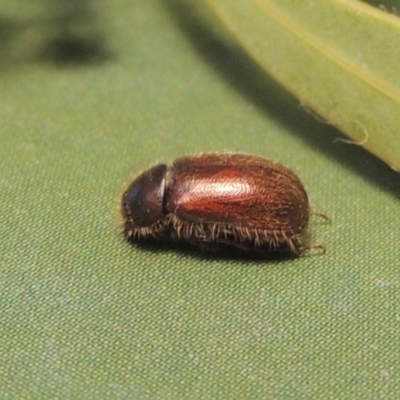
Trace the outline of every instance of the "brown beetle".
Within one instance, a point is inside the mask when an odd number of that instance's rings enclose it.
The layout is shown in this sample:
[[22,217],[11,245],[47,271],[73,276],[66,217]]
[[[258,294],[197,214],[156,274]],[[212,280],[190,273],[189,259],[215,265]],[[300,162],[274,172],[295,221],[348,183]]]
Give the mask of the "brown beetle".
[[277,251],[298,255],[308,248],[306,229],[308,224],[310,212],[307,195],[298,177],[288,169],[277,163],[265,158],[242,154],[206,154],[180,158],[169,166],[162,164],[157,165],[144,172],[131,183],[123,195],[122,202],[122,213],[124,221],[124,233],[129,242],[147,238],[182,240],[208,250],[230,247],[266,254]]

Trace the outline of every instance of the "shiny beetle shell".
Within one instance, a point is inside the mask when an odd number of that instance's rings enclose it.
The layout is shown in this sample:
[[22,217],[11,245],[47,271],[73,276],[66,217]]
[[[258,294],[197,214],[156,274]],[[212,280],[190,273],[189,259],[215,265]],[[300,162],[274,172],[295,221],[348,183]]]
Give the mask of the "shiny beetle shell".
[[268,159],[250,155],[249,154],[206,154],[179,158],[169,166],[163,164],[157,165],[144,172],[134,180],[123,194],[121,210],[124,222],[124,235],[130,242],[148,238],[180,240],[196,245],[205,250],[217,250],[232,247],[243,250],[265,254],[278,251],[299,255],[309,247],[306,233],[310,212],[307,195],[303,186],[299,179],[293,172],[279,164]]

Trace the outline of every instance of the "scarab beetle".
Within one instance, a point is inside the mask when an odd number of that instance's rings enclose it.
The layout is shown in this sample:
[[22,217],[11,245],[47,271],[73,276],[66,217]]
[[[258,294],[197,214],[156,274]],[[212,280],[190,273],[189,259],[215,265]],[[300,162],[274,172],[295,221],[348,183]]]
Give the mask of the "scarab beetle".
[[310,213],[307,194],[299,178],[291,171],[278,163],[261,157],[243,154],[198,154],[177,159],[171,165],[159,164],[142,173],[129,186],[123,194],[121,208],[124,224],[124,236],[131,242],[148,238],[179,240],[195,245],[205,250],[215,250],[233,248],[265,254],[278,251],[294,255],[299,255],[308,248],[307,229]]

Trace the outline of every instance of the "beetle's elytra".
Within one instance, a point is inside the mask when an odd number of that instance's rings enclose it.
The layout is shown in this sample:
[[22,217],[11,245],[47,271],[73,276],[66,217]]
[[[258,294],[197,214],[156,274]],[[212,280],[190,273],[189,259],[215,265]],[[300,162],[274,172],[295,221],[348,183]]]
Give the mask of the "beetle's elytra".
[[159,164],[142,173],[129,185],[122,198],[122,213],[124,221],[124,235],[130,242],[148,238],[180,240],[196,245],[205,250],[215,250],[232,247],[267,255],[271,252],[280,251],[299,256],[308,246],[306,233],[310,212],[307,195],[303,186],[299,179],[293,172],[279,164],[268,159],[251,155],[226,153],[228,154],[206,154],[179,158],[170,165]]

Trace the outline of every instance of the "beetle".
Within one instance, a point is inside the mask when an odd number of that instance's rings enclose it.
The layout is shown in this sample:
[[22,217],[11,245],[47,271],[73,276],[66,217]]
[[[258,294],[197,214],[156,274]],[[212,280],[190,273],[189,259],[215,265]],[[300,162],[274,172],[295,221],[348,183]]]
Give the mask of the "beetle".
[[128,187],[122,196],[121,207],[124,234],[127,241],[134,242],[151,238],[155,239],[181,241],[212,251],[233,248],[265,255],[276,252],[281,252],[297,256],[309,248],[307,230],[310,214],[310,209],[307,194],[300,180],[291,170],[272,160],[257,156],[233,153],[213,153],[196,155],[179,158],[169,165],[163,164],[156,165],[139,175]]

